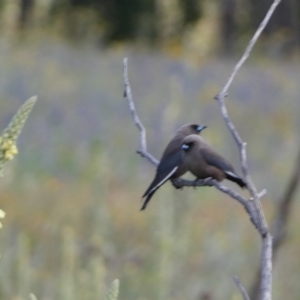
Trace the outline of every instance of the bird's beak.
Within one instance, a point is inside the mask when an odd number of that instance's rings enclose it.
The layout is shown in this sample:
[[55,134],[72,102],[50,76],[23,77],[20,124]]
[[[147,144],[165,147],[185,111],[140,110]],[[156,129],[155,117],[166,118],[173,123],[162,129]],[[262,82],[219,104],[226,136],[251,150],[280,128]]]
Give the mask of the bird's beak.
[[183,144],[182,147],[183,150],[188,150],[189,148],[190,147],[186,144]]
[[206,128],[208,127],[204,125],[201,125],[197,127],[197,130],[199,133]]

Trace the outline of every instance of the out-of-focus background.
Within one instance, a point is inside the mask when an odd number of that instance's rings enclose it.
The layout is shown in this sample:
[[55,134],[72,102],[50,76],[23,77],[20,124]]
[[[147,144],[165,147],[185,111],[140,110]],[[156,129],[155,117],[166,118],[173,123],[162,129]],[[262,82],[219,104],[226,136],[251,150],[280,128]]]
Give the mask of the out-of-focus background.
[[[243,209],[227,196],[212,188],[176,190],[168,183],[156,193],[145,212],[139,212],[141,196],[150,183],[155,173],[154,167],[135,153],[138,146],[138,132],[130,115],[127,103],[123,97],[122,58],[129,57],[129,74],[137,111],[146,128],[149,151],[158,158],[177,128],[188,122],[195,122],[209,126],[203,133],[204,138],[233,163],[237,171],[241,173],[236,145],[225,127],[217,105],[213,98],[220,90],[238,58],[272,2],[268,0],[52,0],[1,0],[0,5],[0,125],[3,130],[20,105],[32,95],[38,95],[39,99],[29,117],[18,143],[20,153],[14,161],[6,165],[0,184],[1,199],[0,206],[7,214],[0,235],[0,299],[27,299],[30,292],[34,292],[38,299],[102,299],[108,285],[115,277],[121,281],[120,299],[192,299],[241,299],[231,277],[237,274],[246,287],[250,287],[255,277],[260,255],[260,240]],[[247,142],[250,168],[258,188],[266,188],[269,192],[262,202],[270,223],[274,215],[278,202],[285,189],[294,165],[300,142],[300,84],[299,44],[300,34],[300,6],[297,0],[288,0],[281,3],[247,62],[231,86],[227,103],[230,114],[243,139]],[[278,254],[274,272],[274,299],[299,299],[300,264],[299,193],[295,200],[284,246]],[[231,187],[246,195],[235,186],[226,182]]]

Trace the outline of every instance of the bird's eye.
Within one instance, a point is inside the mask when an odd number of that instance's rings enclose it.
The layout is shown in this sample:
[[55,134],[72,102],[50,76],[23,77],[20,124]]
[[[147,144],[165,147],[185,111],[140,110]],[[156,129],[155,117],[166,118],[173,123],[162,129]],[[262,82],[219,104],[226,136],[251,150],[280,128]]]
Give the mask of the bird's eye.
[[182,149],[186,151],[187,150],[191,147],[187,144],[183,144],[182,147]]

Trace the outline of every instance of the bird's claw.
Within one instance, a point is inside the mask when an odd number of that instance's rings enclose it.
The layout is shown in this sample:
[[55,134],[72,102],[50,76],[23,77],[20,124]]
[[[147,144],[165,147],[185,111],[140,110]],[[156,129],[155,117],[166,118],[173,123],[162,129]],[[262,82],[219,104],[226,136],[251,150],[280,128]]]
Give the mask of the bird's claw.
[[198,185],[197,186],[198,181],[198,178],[197,178],[193,181],[192,186],[195,190],[196,189]]
[[213,186],[210,182],[212,179],[212,177],[209,177],[203,180],[203,182],[204,184],[211,187],[212,186]]

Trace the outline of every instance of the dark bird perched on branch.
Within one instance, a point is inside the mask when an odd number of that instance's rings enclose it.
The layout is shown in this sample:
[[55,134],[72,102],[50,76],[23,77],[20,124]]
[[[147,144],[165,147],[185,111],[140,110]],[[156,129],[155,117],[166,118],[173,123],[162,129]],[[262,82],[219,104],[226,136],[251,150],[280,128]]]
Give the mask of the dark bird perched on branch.
[[193,134],[188,136],[183,139],[182,147],[183,151],[183,162],[186,168],[199,179],[205,179],[210,177],[220,182],[226,178],[238,184],[242,188],[246,187],[245,181],[237,175],[234,169],[230,163],[224,158],[220,155],[201,137],[197,135]]
[[154,179],[142,197],[142,198],[146,197],[141,210],[144,210],[151,198],[158,188],[164,184],[167,180],[177,178],[181,176],[187,172],[187,168],[183,164],[181,147],[184,138],[189,135],[194,134],[199,134],[206,126],[194,124],[186,124],[179,129],[176,134],[173,138],[169,143],[164,151],[160,162],[157,168],[155,177]]

